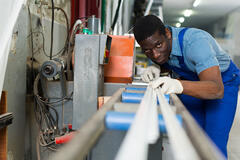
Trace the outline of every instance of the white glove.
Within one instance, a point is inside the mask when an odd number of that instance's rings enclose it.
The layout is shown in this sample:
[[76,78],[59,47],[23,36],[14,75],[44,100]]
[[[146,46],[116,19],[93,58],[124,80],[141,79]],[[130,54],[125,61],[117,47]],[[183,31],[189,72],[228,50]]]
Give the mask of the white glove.
[[159,78],[161,70],[159,66],[159,68],[155,66],[150,66],[148,67],[147,67],[143,74],[142,73],[141,77],[144,82],[149,82],[158,78]]
[[161,77],[151,83],[152,87],[154,88],[161,87],[162,92],[165,94],[172,94],[170,93],[181,94],[183,91],[183,87],[180,81],[176,79],[173,79],[169,77]]

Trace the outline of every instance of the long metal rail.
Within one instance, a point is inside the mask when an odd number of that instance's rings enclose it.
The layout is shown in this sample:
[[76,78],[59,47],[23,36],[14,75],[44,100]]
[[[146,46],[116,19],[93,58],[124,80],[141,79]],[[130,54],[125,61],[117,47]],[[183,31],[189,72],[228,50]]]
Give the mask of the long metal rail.
[[[159,88],[157,89],[156,90],[157,95],[160,105],[160,107],[167,131],[169,141],[170,141],[172,151],[174,155],[173,156],[175,160],[200,160],[200,156],[198,154],[196,150],[197,150],[193,145],[191,141],[190,137],[188,137],[186,132],[183,127],[179,124],[175,114],[172,110],[171,108],[172,108],[165,98],[163,93],[161,89]],[[183,153],[187,151],[187,154],[183,154]]]
[[176,112],[182,116],[183,122],[184,127],[187,133],[190,138],[192,143],[196,149],[201,159],[206,160],[225,160],[224,156],[223,155],[218,149],[215,145],[205,133],[199,126],[188,111],[180,100],[177,95],[173,94],[171,94],[170,97],[174,106],[176,106]]

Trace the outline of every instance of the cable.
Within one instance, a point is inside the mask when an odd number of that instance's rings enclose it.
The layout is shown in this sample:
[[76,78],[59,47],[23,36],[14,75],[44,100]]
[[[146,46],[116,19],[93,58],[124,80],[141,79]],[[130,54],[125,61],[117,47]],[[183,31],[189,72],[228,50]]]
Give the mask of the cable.
[[72,43],[72,42],[74,38],[73,38],[76,32],[78,26],[82,24],[83,24],[81,20],[79,18],[74,24],[72,30],[68,44],[68,48],[67,59],[67,78],[69,81],[73,79],[73,77],[71,73],[71,63],[72,53],[73,49],[71,49]]
[[[45,47],[45,38],[43,32],[39,31],[34,31],[36,32],[31,31],[29,35],[28,34],[28,38],[30,35],[33,42],[33,37],[32,39],[34,33],[35,34],[41,34],[43,40],[42,45],[43,52],[45,56],[50,57],[46,54]],[[36,50],[38,51],[34,51],[33,54],[33,55],[37,52],[40,50]]]
[[[38,74],[34,82],[34,88],[35,106],[35,110],[36,120],[38,124],[40,130],[39,135],[40,135],[39,140],[39,144],[44,147],[47,147],[53,144],[55,142],[48,136],[51,136],[55,137],[55,130],[58,130],[58,121],[59,117],[57,112],[55,108],[54,107],[50,105],[46,105],[41,99],[41,98],[38,94],[38,86],[40,78],[40,74]],[[53,110],[54,113],[56,118],[53,117],[49,109]],[[49,130],[51,134],[52,135],[49,135]],[[47,134],[45,134],[46,131]],[[43,135],[44,134],[44,137]]]
[[[45,38],[43,32],[39,31],[34,32],[30,33],[31,34],[27,37],[34,35],[32,34],[41,34],[42,38],[42,42],[43,40],[42,45],[43,52],[46,57],[50,57],[51,56],[47,55],[45,48]],[[56,53],[57,54],[52,55],[52,57],[57,57],[55,56],[61,55],[59,54],[63,52],[63,49],[64,51],[67,47],[64,46],[61,50]],[[34,50],[33,55],[39,51],[39,50],[35,51]]]
[[62,98],[50,98],[53,99],[59,99],[59,100],[51,102],[48,102],[44,101],[40,98],[38,99],[48,105],[58,103],[64,102],[65,100],[69,101],[67,100],[72,100],[73,92],[71,94],[66,96]]
[[66,13],[62,8],[58,7],[54,7],[54,9],[56,9],[62,11],[64,15],[66,23],[67,31],[67,37],[65,43],[65,48],[66,52],[68,52],[68,48],[69,36],[69,21]]
[[50,1],[52,2],[52,17],[51,30],[51,40],[50,53],[50,60],[52,60],[52,56],[53,46],[53,39],[54,25],[54,0]]
[[[66,13],[62,8],[58,7],[54,7],[54,9],[56,9],[62,11],[64,15],[66,23],[66,30],[67,36],[65,42],[64,47],[61,49],[55,54],[53,54],[51,55],[53,48],[53,34],[54,26],[53,28],[54,24],[53,26],[54,20],[54,16],[52,17],[53,21],[52,19],[51,37],[51,42],[50,55],[47,55],[45,48],[45,38],[43,32],[37,31],[39,32],[31,32],[32,34],[36,33],[40,33],[42,35],[43,41],[43,52],[45,56],[50,58],[51,60],[52,58],[64,53],[65,51],[67,54],[69,39],[69,25],[68,18]],[[53,7],[50,7],[48,8],[53,10]]]
[[55,112],[56,120],[56,124],[55,125],[57,128],[58,130],[58,126],[59,116],[57,111],[53,106],[49,105],[48,105],[50,108],[51,109]]
[[[59,136],[60,132],[62,136],[62,133],[59,129],[58,124],[59,120],[59,116],[57,111],[54,107],[53,105],[60,103],[64,104],[66,100],[67,101],[68,101],[72,99],[72,93],[62,98],[54,98],[58,100],[50,102],[50,98],[46,97],[47,98],[39,96],[38,87],[40,79],[40,74],[38,74],[35,79],[34,82],[33,86],[34,98],[34,111],[36,119],[37,124],[39,128],[38,144],[42,147],[44,147],[53,151],[57,151],[57,147],[54,140],[56,136]],[[36,34],[41,34],[42,38],[42,46],[44,55],[50,58],[51,59],[55,56],[59,55],[60,54],[68,53],[69,35],[69,27],[68,18],[66,13],[63,9],[58,7],[54,7],[54,3],[53,0],[52,1],[52,15],[51,36],[51,40],[50,55],[47,55],[45,49],[45,37],[42,31],[33,32],[32,27],[30,33],[32,45],[33,47],[33,35]],[[54,10],[56,9],[62,11],[66,20],[66,32],[67,34],[64,46],[61,50],[54,55],[53,54],[53,44],[54,22]],[[33,57],[35,53],[39,51],[40,50],[34,51],[32,48],[32,57]],[[37,152],[39,153],[38,155],[38,159],[40,159],[39,146],[37,147]]]
[[[43,52],[46,57],[50,57],[50,59],[54,57],[64,53],[66,50],[66,53],[68,48],[67,45],[68,47],[69,35],[69,27],[68,18],[66,13],[62,8],[58,7],[54,7],[55,10],[56,9],[62,11],[66,20],[66,31],[67,35],[64,46],[62,49],[55,54],[53,55],[47,55],[45,49],[45,38],[43,32],[38,31],[34,32],[33,33],[32,28],[31,26],[33,25],[30,25],[31,28],[31,32],[29,36],[31,35],[31,39],[32,45],[33,47],[33,41],[32,34],[39,33],[42,35],[43,41]],[[50,51],[52,54],[53,46],[53,34],[54,26],[53,28],[54,18],[54,16],[51,18],[53,19],[52,21],[51,36],[51,46]],[[52,9],[53,7],[49,7],[49,9]],[[34,55],[38,50],[33,53]],[[30,24],[31,24],[31,19],[30,20]],[[54,12],[53,14],[54,15]]]
[[[58,127],[59,119],[58,111],[55,109],[54,104],[63,103],[65,103],[65,101],[71,100],[73,93],[70,94],[62,98],[56,98],[42,97],[39,95],[39,91],[38,88],[41,76],[40,73],[36,76],[33,87],[34,98],[35,100],[34,104],[35,104],[34,110],[37,123],[39,128],[38,143],[40,146],[53,151],[57,151],[58,145],[55,144],[55,137],[59,136],[63,134]],[[51,99],[58,99],[52,102],[48,101]],[[66,132],[64,129],[64,133]]]
[[118,16],[120,7],[121,5],[121,1],[123,0],[119,0],[118,3],[117,9],[114,17],[114,20],[111,27],[112,31],[114,30],[115,25],[117,21]]

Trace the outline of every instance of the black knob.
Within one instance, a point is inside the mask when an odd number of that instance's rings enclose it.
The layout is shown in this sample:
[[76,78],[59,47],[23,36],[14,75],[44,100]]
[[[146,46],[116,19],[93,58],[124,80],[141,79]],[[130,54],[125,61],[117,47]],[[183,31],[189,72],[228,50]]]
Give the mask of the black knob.
[[51,75],[54,71],[53,67],[51,65],[47,65],[43,68],[45,69],[43,70],[46,75]]

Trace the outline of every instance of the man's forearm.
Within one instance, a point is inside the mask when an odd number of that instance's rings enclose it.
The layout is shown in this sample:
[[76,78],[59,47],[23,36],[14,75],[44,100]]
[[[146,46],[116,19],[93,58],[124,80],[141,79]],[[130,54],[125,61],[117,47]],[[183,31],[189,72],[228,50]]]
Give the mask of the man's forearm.
[[224,86],[221,84],[216,83],[218,82],[210,81],[192,81],[180,80],[183,86],[183,94],[189,95],[197,98],[204,99],[221,99],[223,96],[224,90]]

